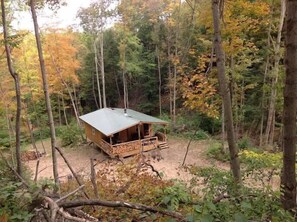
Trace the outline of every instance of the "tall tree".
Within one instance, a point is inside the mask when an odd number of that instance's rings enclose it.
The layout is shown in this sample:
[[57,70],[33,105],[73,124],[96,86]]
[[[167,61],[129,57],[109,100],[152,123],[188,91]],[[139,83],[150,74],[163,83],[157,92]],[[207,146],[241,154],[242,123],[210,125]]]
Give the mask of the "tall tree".
[[282,195],[281,199],[284,209],[289,210],[293,209],[296,205],[296,165],[296,121],[297,99],[297,31],[297,0],[288,0],[286,8],[287,10],[287,16],[285,25],[286,27],[286,40],[285,46],[286,50],[285,59],[286,76],[284,94],[284,102],[283,119],[284,123],[283,144],[283,166],[281,179]]
[[230,155],[230,162],[231,168],[234,178],[236,182],[240,183],[241,179],[240,170],[240,165],[238,155],[238,149],[235,142],[235,138],[233,122],[232,109],[231,104],[230,91],[228,87],[225,75],[225,63],[224,52],[222,46],[221,32],[220,23],[220,10],[224,0],[212,0],[212,12],[213,16],[214,34],[214,45],[216,54],[217,62],[217,67],[218,71],[217,74],[219,83],[220,91],[223,100],[224,110],[224,117],[226,122],[227,134],[227,139],[229,147]]
[[[93,3],[87,8],[83,8],[78,12],[78,16],[85,31],[91,33],[94,37],[94,47],[96,63],[96,67],[99,64],[101,74],[102,86],[102,99],[103,107],[107,107],[106,98],[105,74],[104,53],[104,28],[106,25],[108,16],[112,13],[108,9],[112,2],[111,0],[99,0]],[[98,75],[97,76],[98,92],[99,96],[99,100],[101,100],[100,85]],[[99,50],[97,53],[97,44],[99,44]]]
[[15,127],[16,137],[16,152],[17,170],[18,174],[22,175],[21,159],[20,152],[20,139],[21,109],[21,99],[20,82],[18,73],[15,70],[12,63],[11,53],[9,43],[9,38],[7,28],[5,5],[4,0],[1,0],[2,20],[3,29],[4,41],[6,55],[8,68],[11,75],[14,80],[17,106],[16,119]]
[[43,89],[45,97],[47,114],[48,114],[49,126],[50,126],[51,142],[52,155],[53,167],[53,172],[55,183],[57,186],[59,184],[57,162],[56,151],[55,146],[56,148],[56,135],[54,122],[52,110],[51,105],[50,96],[48,90],[48,86],[47,75],[45,67],[41,41],[40,37],[39,28],[36,12],[36,4],[35,0],[30,0],[30,3],[29,1],[34,27],[35,35],[38,52],[40,66],[43,84]]
[[285,0],[281,0],[281,11],[278,29],[277,36],[275,43],[273,44],[274,52],[274,60],[272,70],[272,77],[271,92],[269,105],[267,121],[265,133],[265,141],[264,141],[266,145],[268,144],[272,145],[274,132],[274,128],[275,112],[275,108],[277,93],[277,85],[279,77],[279,64],[281,57],[280,53],[281,45],[281,40],[284,21],[285,17],[286,7]]

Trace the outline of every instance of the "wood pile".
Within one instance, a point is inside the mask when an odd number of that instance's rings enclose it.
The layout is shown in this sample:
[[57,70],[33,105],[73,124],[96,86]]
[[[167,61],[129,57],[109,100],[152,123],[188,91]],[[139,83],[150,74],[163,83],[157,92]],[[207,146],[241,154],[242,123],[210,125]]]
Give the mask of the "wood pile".
[[139,150],[141,147],[141,143],[140,141],[136,141],[136,142],[124,144],[120,145],[122,144],[115,146],[117,147],[113,147],[113,152],[111,152],[115,155],[118,154],[122,154],[128,152],[136,150]]
[[40,152],[38,150],[37,152],[34,150],[26,150],[28,151],[23,151],[21,154],[21,159],[22,161],[26,161],[35,160],[42,156]]

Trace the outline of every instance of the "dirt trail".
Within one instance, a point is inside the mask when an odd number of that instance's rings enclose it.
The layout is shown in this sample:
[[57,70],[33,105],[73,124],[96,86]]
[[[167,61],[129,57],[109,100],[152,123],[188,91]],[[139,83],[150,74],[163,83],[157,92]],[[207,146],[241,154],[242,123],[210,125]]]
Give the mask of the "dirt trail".
[[[150,160],[155,169],[163,173],[165,179],[180,179],[185,181],[185,182],[191,179],[191,175],[180,168],[185,154],[188,141],[180,138],[169,138],[168,143],[170,148],[168,149],[161,150],[161,155],[162,159],[158,161],[152,158],[154,155],[154,151],[146,152],[145,157]],[[95,146],[83,145],[83,146],[72,148],[63,148],[66,157],[76,172],[83,176],[88,176],[90,173],[90,157],[95,158],[100,162],[109,158]],[[209,141],[193,141],[191,144],[186,161],[186,165],[194,165],[206,167],[207,166],[216,166],[216,167],[228,170],[230,165],[210,160],[206,158],[205,153],[209,144]],[[44,143],[46,148],[47,154],[46,156],[42,157],[40,162],[38,178],[53,178],[52,169],[52,165],[50,145],[50,141],[46,140]],[[61,180],[67,179],[67,176],[71,175],[70,171],[58,153],[57,152],[58,160],[58,169]],[[26,164],[34,173],[37,160],[27,161]],[[124,162],[131,160],[131,158],[126,158]],[[103,163],[97,165],[97,167],[103,166]],[[41,151],[41,144],[37,144]]]
[[[188,140],[177,138],[169,138],[168,144],[170,148],[161,151],[161,155],[163,159],[159,161],[154,161],[152,162],[155,168],[159,171],[163,173],[166,179],[180,179],[184,181],[187,181],[191,179],[191,175],[183,170],[181,166],[185,155],[187,146],[188,144]],[[207,139],[203,141],[192,141],[191,145],[190,145],[188,154],[184,165],[194,165],[202,167],[213,166],[223,169],[228,170],[230,165],[212,160],[207,159],[206,154],[207,149],[210,143]]]

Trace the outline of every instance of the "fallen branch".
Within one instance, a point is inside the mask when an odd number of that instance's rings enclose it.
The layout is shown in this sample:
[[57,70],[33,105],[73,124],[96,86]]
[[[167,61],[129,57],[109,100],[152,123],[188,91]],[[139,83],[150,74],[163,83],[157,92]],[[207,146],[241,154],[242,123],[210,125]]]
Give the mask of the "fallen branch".
[[80,190],[84,188],[85,186],[86,185],[82,185],[73,191],[62,197],[56,201],[56,203],[61,202],[63,200],[64,200],[70,196],[76,193]]
[[99,196],[96,180],[96,174],[94,166],[94,159],[92,158],[90,159],[91,175],[91,180],[93,187],[95,196],[98,200]]
[[143,160],[143,164],[151,168],[151,169],[155,174],[156,172],[157,177],[158,176],[161,180],[162,178],[160,174],[153,166],[153,165],[150,164],[144,161]]
[[73,210],[72,214],[73,213],[78,217],[87,219],[91,221],[98,222],[98,219],[92,216],[81,210],[77,209],[73,209]]
[[220,195],[213,200],[212,203],[215,204],[219,203],[221,200],[225,199],[229,199],[230,197],[231,196],[226,194],[222,194]]
[[[63,153],[59,147],[55,147],[55,148],[59,153],[70,170],[72,174],[76,180],[80,187],[81,186],[83,185],[79,179],[75,172],[68,161]],[[84,190],[83,192],[87,199],[90,199],[88,195]]]
[[186,219],[180,213],[176,212],[169,211],[157,209],[157,208],[140,204],[131,203],[122,201],[112,201],[96,200],[92,200],[88,199],[90,200],[79,200],[69,201],[63,202],[58,204],[59,207],[67,208],[71,208],[83,206],[100,206],[116,208],[127,208],[134,209],[146,212],[158,213],[167,216],[177,219],[180,221],[186,221]]
[[71,215],[67,212],[65,212],[62,208],[58,206],[59,205],[50,198],[45,196],[43,198],[44,200],[49,206],[51,212],[51,216],[50,221],[53,222],[57,221],[56,218],[57,214],[59,214],[66,219],[73,221],[82,222],[91,222],[88,220],[84,219],[76,217],[75,217]]
[[37,182],[38,174],[40,160],[39,156],[38,159],[36,163],[35,173],[34,180],[35,184]]

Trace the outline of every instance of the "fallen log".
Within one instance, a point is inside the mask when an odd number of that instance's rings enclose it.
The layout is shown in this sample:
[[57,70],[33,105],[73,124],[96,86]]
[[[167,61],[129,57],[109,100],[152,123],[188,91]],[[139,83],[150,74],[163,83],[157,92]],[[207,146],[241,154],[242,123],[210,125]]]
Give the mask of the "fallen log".
[[147,212],[156,213],[157,213],[177,219],[180,221],[186,221],[186,220],[181,213],[176,212],[164,210],[159,209],[154,207],[141,204],[137,204],[128,202],[120,201],[110,201],[94,199],[87,199],[89,200],[83,199],[85,200],[78,200],[62,202],[63,203],[58,203],[58,206],[65,209],[69,208],[73,208],[83,206],[100,206],[116,208],[127,208],[134,209]]

